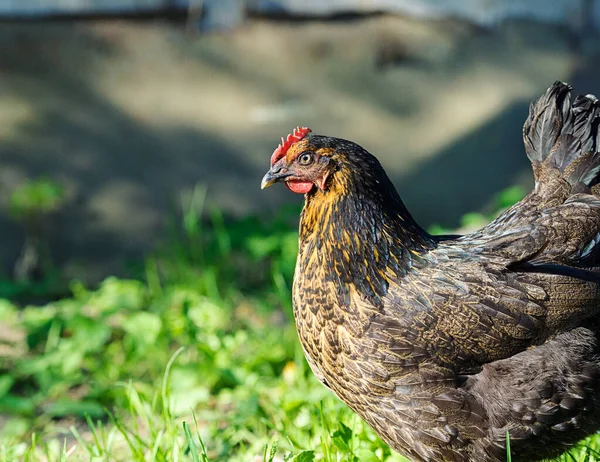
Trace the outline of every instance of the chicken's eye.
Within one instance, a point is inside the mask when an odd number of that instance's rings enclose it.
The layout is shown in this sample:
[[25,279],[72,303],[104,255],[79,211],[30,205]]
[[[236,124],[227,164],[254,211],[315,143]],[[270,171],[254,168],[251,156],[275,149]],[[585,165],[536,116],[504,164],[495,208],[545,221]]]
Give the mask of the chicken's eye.
[[310,153],[305,153],[300,156],[299,155],[298,162],[302,165],[308,165],[312,163],[313,161],[313,155]]

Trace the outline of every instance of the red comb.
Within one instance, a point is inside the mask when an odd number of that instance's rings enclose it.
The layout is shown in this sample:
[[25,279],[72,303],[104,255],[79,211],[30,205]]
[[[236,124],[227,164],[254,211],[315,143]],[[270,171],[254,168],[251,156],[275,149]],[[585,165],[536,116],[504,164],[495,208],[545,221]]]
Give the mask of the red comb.
[[311,129],[304,127],[296,127],[291,134],[289,134],[285,140],[282,138],[280,143],[273,153],[271,157],[271,165],[272,165],[285,156],[287,152],[291,145],[303,139],[307,134],[311,132]]

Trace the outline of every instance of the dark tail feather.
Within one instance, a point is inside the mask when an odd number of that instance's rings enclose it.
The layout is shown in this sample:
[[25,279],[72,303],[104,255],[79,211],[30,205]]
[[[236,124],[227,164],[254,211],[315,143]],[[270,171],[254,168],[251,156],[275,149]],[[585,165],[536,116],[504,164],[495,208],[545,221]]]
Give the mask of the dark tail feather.
[[529,115],[523,127],[523,133],[526,151],[529,158],[532,162],[541,162],[549,156],[560,135],[572,131],[572,114],[570,100],[570,86],[558,81],[536,102],[531,104]]
[[600,150],[600,133],[599,129],[600,117],[600,105],[597,98],[593,95],[579,95],[576,99],[573,105],[574,124],[573,129],[574,136],[582,142],[582,152],[596,152]]
[[583,190],[595,184],[600,170],[600,103],[593,95],[579,96],[572,102],[570,96],[571,86],[557,81],[539,100],[531,105],[529,115],[523,127],[523,135],[527,154],[533,165],[536,182],[540,180],[541,172],[547,167],[556,168],[563,172],[563,176],[575,190]]

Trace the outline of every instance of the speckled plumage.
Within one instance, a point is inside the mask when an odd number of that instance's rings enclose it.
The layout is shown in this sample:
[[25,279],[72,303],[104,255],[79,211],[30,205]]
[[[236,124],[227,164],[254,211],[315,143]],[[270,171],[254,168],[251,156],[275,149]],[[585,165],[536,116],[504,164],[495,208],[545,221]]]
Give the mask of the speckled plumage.
[[[416,461],[505,461],[505,434],[509,431],[514,460],[537,460],[557,454],[600,427],[600,364],[597,345],[600,298],[600,190],[596,184],[600,163],[599,104],[590,96],[570,100],[570,87],[557,82],[533,105],[524,127],[525,146],[533,167],[537,186],[529,195],[479,231],[460,237],[431,237],[414,222],[378,161],[363,148],[348,141],[311,134],[294,145],[271,171],[285,181],[297,178],[314,181],[301,216],[299,250],[293,290],[294,310],[299,337],[312,370],[323,383],[372,426],[391,447]],[[310,164],[295,167],[295,161],[304,153],[311,153]]]

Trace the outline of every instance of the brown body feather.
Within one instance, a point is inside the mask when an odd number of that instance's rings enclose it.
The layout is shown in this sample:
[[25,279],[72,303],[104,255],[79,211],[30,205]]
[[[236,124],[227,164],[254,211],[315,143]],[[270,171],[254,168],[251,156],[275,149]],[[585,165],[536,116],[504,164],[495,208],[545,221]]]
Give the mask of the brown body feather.
[[597,103],[593,97],[580,97],[571,104],[568,85],[557,83],[532,108],[524,129],[525,144],[536,176],[535,190],[493,222],[473,234],[452,238],[435,238],[416,225],[378,161],[361,147],[345,140],[311,135],[292,146],[287,154],[286,166],[302,153],[313,152],[327,182],[325,191],[315,187],[307,195],[300,226],[300,245],[293,290],[294,310],[299,336],[311,368],[318,377],[382,436],[393,448],[417,461],[505,461],[505,434],[509,431],[514,460],[536,460],[554,455],[600,427],[600,366],[597,343],[600,302],[600,245],[600,200],[596,185],[600,165]]

